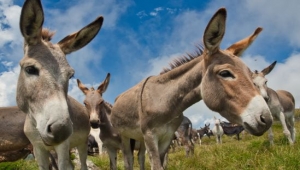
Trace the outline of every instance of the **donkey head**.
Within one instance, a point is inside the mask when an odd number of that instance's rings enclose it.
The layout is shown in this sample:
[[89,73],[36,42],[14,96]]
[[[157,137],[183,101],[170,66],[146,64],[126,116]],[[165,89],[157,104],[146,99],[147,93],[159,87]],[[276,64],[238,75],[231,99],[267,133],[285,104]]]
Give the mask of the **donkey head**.
[[215,126],[220,126],[220,122],[221,122],[219,118],[218,120],[215,116],[214,118],[214,122]]
[[20,29],[25,41],[24,46],[24,56],[20,63],[20,72],[17,87],[17,94],[16,98],[19,108],[24,112],[28,114],[32,124],[38,131],[44,143],[48,145],[54,145],[63,141],[71,135],[73,129],[68,107],[67,102],[67,95],[69,79],[74,75],[74,70],[71,68],[66,59],[66,55],[83,47],[89,43],[97,34],[102,26],[103,20],[102,16],[98,17],[95,21],[91,23],[79,31],[64,38],[56,44],[50,43],[52,33],[42,28],[44,17],[43,9],[40,0],[26,0],[21,11],[20,24]]
[[276,64],[276,61],[274,62],[269,66],[264,69],[260,72],[259,73],[256,69],[253,74],[252,72],[252,77],[254,85],[256,86],[260,93],[267,102],[269,101],[269,96],[267,92],[268,87],[267,86],[267,78],[266,80],[265,75],[269,74],[272,71]]
[[102,95],[106,90],[109,84],[110,78],[110,73],[108,73],[105,80],[100,84],[97,90],[94,90],[94,88],[89,89],[83,85],[79,79],[77,79],[78,86],[83,93],[84,93],[86,97],[84,101],[84,104],[88,111],[89,115],[90,123],[93,129],[94,128],[98,128],[101,123],[103,123],[103,120],[105,116],[106,118],[105,114],[107,114],[104,109],[105,109],[104,100],[102,97]]
[[207,125],[206,123],[204,128],[205,130],[205,134],[208,134],[210,129],[210,124]]
[[259,94],[252,81],[251,72],[247,66],[243,63],[239,57],[242,53],[254,40],[262,29],[263,28],[257,28],[253,34],[246,38],[234,44],[225,50],[220,50],[220,44],[224,35],[225,31],[226,12],[225,8],[220,8],[212,18],[205,30],[203,39],[204,43],[204,65],[203,76],[200,89],[202,98],[205,103],[210,109],[219,113],[231,122],[234,122],[243,125],[252,135],[262,135],[267,130],[268,130],[272,123],[272,119],[270,111],[262,96]]

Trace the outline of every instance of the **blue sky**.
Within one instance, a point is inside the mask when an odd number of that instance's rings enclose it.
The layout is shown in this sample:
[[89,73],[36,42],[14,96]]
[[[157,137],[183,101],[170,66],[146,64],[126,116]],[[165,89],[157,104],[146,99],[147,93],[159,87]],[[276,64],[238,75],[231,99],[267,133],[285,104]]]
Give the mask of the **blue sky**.
[[[194,45],[202,42],[202,36],[205,28],[212,15],[221,7],[227,7],[227,26],[225,36],[220,47],[224,48],[249,35],[259,26],[265,28],[257,39],[245,53],[242,58],[251,70],[261,70],[277,59],[278,63],[273,71],[267,77],[269,81],[269,87],[276,89],[282,89],[292,92],[296,100],[296,105],[299,109],[300,95],[299,87],[300,59],[300,20],[298,16],[298,0],[287,1],[275,0],[247,0],[243,1],[237,0],[228,1],[218,0],[206,1],[184,0],[165,1],[157,0],[146,1],[138,0],[91,0],[87,1],[69,0],[43,0],[42,4],[44,8],[45,18],[44,26],[57,32],[52,41],[57,42],[67,35],[80,29],[100,15],[104,16],[104,23],[100,32],[92,42],[82,49],[67,56],[69,63],[75,70],[75,78],[70,81],[69,94],[82,102],[84,97],[77,87],[76,78],[80,79],[85,85],[97,87],[109,71],[111,75],[111,82],[104,96],[107,101],[113,104],[115,97],[150,75],[158,74],[173,58],[194,50]],[[19,18],[23,0],[0,0],[0,106],[16,105],[15,100],[16,83],[19,71],[18,61],[23,57],[22,45],[23,41],[19,29]],[[206,122],[211,122],[214,115],[221,118],[218,114],[211,111],[200,101],[185,111],[184,114],[190,118],[196,127],[202,126]]]

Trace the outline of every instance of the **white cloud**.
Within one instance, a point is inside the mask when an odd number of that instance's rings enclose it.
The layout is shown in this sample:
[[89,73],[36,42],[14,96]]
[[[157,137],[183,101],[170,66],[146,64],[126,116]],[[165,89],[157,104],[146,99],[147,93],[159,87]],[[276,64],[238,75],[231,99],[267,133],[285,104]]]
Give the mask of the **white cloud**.
[[177,10],[178,9],[166,8],[166,10],[167,10],[169,14],[174,14]]
[[151,16],[157,16],[159,12],[164,10],[164,8],[160,7],[158,7],[156,8],[148,14]]
[[162,7],[158,7],[153,10],[158,12],[164,10],[164,8]]
[[23,39],[20,38],[19,23],[19,18],[21,9],[19,6],[13,5],[12,0],[1,0],[0,3],[0,48],[5,44],[10,43],[14,43],[21,44],[21,43]]
[[8,71],[2,72],[0,75],[0,106],[9,106],[16,105],[16,89],[18,76],[19,74],[20,68],[18,65],[17,67],[11,68],[8,69]]
[[139,18],[142,18],[148,16],[144,10],[139,12],[136,14]]

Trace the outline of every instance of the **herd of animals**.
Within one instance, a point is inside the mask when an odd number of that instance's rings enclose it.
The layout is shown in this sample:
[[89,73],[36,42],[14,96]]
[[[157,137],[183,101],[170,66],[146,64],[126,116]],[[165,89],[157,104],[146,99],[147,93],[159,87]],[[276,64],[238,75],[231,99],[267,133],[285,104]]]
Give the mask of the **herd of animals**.
[[109,156],[111,169],[116,169],[117,157],[117,150],[121,150],[124,158],[124,168],[128,170],[133,169],[133,150],[138,150],[138,161],[141,169],[145,169],[144,165],[146,149],[152,170],[161,170],[167,167],[167,153],[174,138],[178,138],[180,142],[185,146],[187,155],[192,154],[195,139],[201,139],[205,133],[209,137],[211,133],[207,125],[202,129],[196,131],[191,128],[190,121],[183,116],[183,111],[202,99],[208,108],[226,118],[231,124],[222,123],[217,118],[212,132],[216,137],[217,142],[221,143],[221,135],[228,133],[233,124],[238,124],[234,130],[238,132],[245,130],[254,136],[260,136],[269,130],[269,139],[273,144],[273,134],[271,128],[273,117],[278,118],[282,125],[284,133],[292,145],[295,141],[294,116],[295,100],[289,92],[281,90],[275,91],[267,86],[265,76],[272,71],[276,62],[261,71],[251,71],[239,58],[242,54],[251,44],[262,30],[259,26],[253,34],[223,50],[219,48],[225,32],[227,12],[225,8],[220,8],[213,16],[206,27],[203,36],[203,48],[199,46],[194,54],[188,54],[173,61],[169,69],[165,69],[158,75],[148,77],[118,96],[112,106],[101,97],[108,87],[110,79],[110,73],[97,89],[85,87],[78,79],[78,86],[85,96],[84,106],[67,94],[69,80],[75,72],[67,62],[66,55],[78,50],[88,44],[100,31],[104,19],[101,15],[92,22],[77,32],[67,36],[56,44],[50,42],[54,33],[43,28],[44,15],[41,0],[26,0],[22,8],[20,19],[20,30],[24,39],[24,56],[20,62],[20,71],[17,85],[16,98],[17,106],[0,108],[0,154],[2,161],[14,161],[21,158],[32,150],[40,170],[49,169],[49,158],[53,150],[57,155],[57,167],[61,170],[74,169],[69,157],[69,149],[76,147],[78,151],[82,170],[88,170],[86,162],[87,158],[88,140],[91,128],[100,128],[99,137]]

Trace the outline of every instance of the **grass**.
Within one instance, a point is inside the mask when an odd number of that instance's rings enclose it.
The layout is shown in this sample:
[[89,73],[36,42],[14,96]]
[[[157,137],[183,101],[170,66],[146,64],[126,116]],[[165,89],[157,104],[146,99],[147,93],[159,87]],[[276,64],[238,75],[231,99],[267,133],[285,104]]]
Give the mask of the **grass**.
[[[201,146],[197,145],[195,147],[195,151],[194,156],[189,157],[185,157],[184,148],[177,147],[175,152],[169,152],[168,170],[186,170],[184,169],[192,170],[209,170],[214,169],[223,170],[233,169],[254,170],[271,170],[269,169],[283,170],[287,169],[292,170],[296,170],[300,169],[299,159],[300,157],[300,135],[296,135],[296,143],[291,147],[288,142],[282,131],[281,123],[277,121],[272,125],[274,136],[274,146],[270,146],[267,133],[259,137],[253,136],[247,133],[241,135],[242,140],[238,141],[233,137],[223,136],[223,144],[217,145],[214,137],[210,138],[204,137]],[[38,169],[35,161],[28,161],[21,160],[11,163],[0,163],[0,169],[11,170],[34,170]],[[92,162],[102,170],[109,170],[109,160],[107,155],[101,155],[103,156],[88,157]],[[295,115],[296,120],[295,124],[296,132],[300,127],[300,109],[297,109]],[[118,154],[118,169],[123,169],[123,159],[121,154]],[[140,169],[135,155],[134,169]],[[146,169],[150,169],[149,160],[147,156],[146,161]]]

